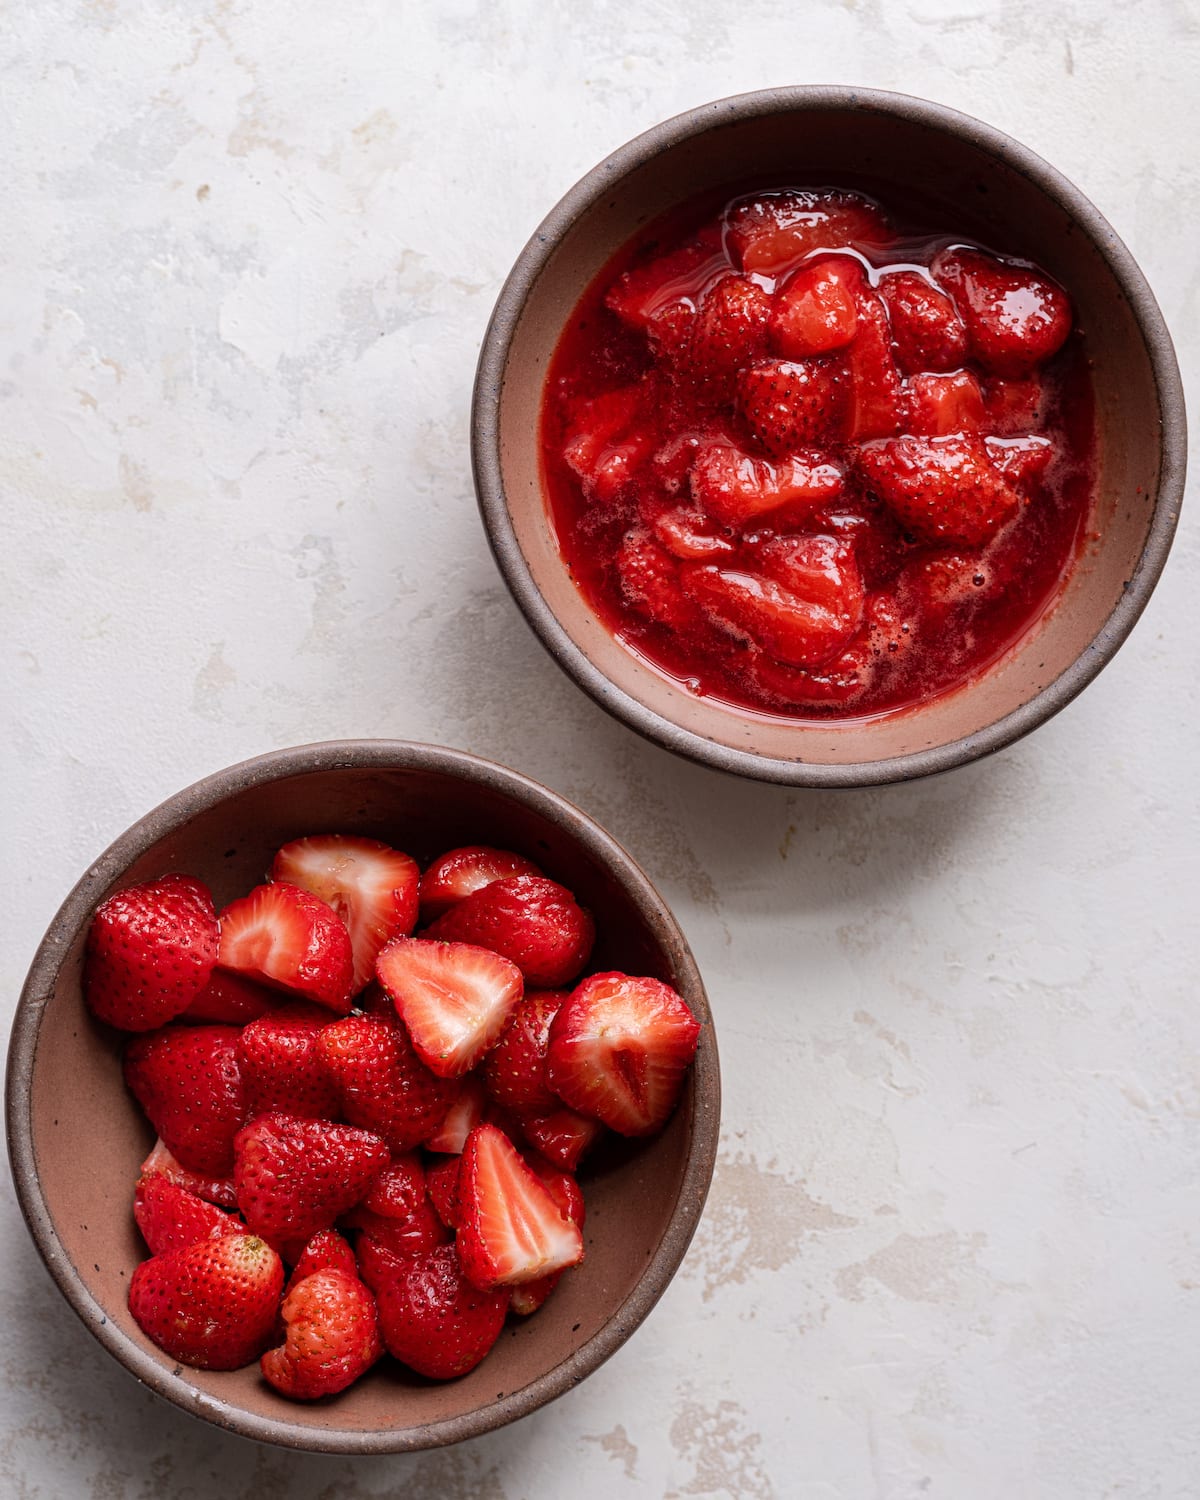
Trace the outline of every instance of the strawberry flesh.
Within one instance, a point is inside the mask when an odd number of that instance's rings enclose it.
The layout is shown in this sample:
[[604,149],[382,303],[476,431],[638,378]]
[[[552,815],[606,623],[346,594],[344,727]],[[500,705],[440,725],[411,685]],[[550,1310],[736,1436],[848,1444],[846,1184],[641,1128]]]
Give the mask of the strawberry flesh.
[[476,945],[510,960],[521,970],[526,984],[548,987],[560,986],[574,979],[586,965],[596,934],[590,914],[580,907],[566,887],[541,876],[514,876],[495,881],[460,901],[426,931],[429,939]]
[[345,925],[327,903],[294,885],[275,883],[257,887],[248,895],[229,904],[220,915],[220,965],[266,984],[300,995],[343,1015],[350,1009],[354,969],[351,942]]
[[427,868],[420,880],[420,916],[425,923],[431,921],[462,899],[495,880],[515,875],[541,875],[541,870],[532,861],[515,852],[481,845],[459,847],[444,853]]

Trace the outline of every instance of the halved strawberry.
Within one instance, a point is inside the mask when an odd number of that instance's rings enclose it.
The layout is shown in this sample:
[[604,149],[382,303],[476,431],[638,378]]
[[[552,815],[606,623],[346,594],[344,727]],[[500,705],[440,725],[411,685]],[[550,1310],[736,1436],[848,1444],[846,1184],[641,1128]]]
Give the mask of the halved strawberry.
[[880,206],[862,195],[842,189],[788,190],[746,196],[732,203],[725,211],[726,234],[731,252],[743,270],[777,277],[814,251],[842,249],[853,244],[879,244],[887,241],[893,233]]
[[1072,327],[1071,304],[1065,292],[1048,277],[1030,267],[1006,261],[982,251],[959,246],[943,252],[935,259],[932,269],[936,280],[949,291],[967,329],[971,351],[991,371],[1000,375],[1022,375],[1059,351]]
[[612,972],[584,979],[559,1010],[551,1026],[547,1063],[549,1085],[573,1108],[601,1120],[622,1135],[650,1135],[660,1129],[672,1111],[682,1089],[684,1073],[694,1057],[701,1028],[681,995],[661,981]]
[[906,436],[864,444],[857,457],[860,469],[871,490],[887,503],[907,529],[927,541],[980,546],[1013,517],[1020,504],[1019,496],[992,462],[983,439],[974,434],[933,438]]
[[949,297],[925,275],[915,270],[885,272],[878,280],[877,290],[888,311],[892,342],[901,372],[909,376],[925,371],[951,371],[959,368],[967,358],[967,333],[964,325]]
[[777,292],[770,322],[769,337],[773,349],[786,360],[799,360],[836,351],[850,344],[855,335],[858,320],[856,294],[865,280],[861,262],[849,256],[828,256],[806,263],[790,277]]
[[375,839],[329,834],[297,839],[278,850],[271,867],[271,880],[301,887],[329,905],[348,929],[353,957],[353,992],[358,992],[374,978],[374,962],[379,951],[392,937],[409,935],[416,924],[420,875],[415,859]]
[[526,857],[516,852],[480,845],[455,848],[439,856],[425,871],[420,880],[420,912],[423,922],[431,921],[462,899],[495,880],[516,875],[541,875],[541,869]]
[[140,1177],[136,1186],[133,1213],[139,1229],[152,1254],[183,1248],[202,1239],[216,1238],[226,1234],[246,1232],[245,1226],[237,1216],[226,1212],[161,1175]]
[[581,1114],[561,1104],[555,1109],[545,1114],[518,1116],[516,1126],[526,1141],[554,1165],[569,1172],[575,1171],[584,1155],[604,1132],[604,1127],[598,1120]]
[[347,1120],[380,1136],[394,1153],[405,1152],[422,1143],[438,1128],[458,1094],[457,1085],[434,1073],[419,1057],[407,1030],[393,1016],[390,1021],[379,1016],[351,1016],[331,1024],[321,1033],[318,1044],[326,1071],[335,1082],[340,1098],[341,1110]]
[[457,1154],[461,1152],[470,1133],[482,1118],[485,1099],[483,1082],[477,1075],[462,1078],[460,1092],[439,1127],[424,1143],[427,1151]]
[[213,1177],[191,1171],[179,1162],[161,1139],[157,1139],[153,1147],[140,1166],[141,1178],[162,1177],[198,1197],[226,1208],[236,1208],[236,1198],[232,1177]]
[[341,1392],[366,1372],[384,1353],[375,1301],[369,1289],[353,1274],[341,1269],[319,1269],[292,1286],[284,1297],[281,1312],[285,1328],[285,1343],[263,1354],[260,1364],[265,1381],[290,1399],[313,1400]]
[[908,430],[914,434],[940,436],[958,433],[978,432],[984,424],[985,416],[982,394],[977,379],[968,371],[960,370],[949,374],[917,374],[908,383]]
[[843,437],[846,423],[847,386],[844,365],[831,359],[783,360],[761,360],[742,371],[738,378],[738,408],[752,436],[771,454],[782,458],[804,448],[837,441]]
[[[526,1163],[545,1185],[562,1213],[582,1230],[585,1223],[585,1210],[583,1194],[574,1178],[534,1152],[523,1155]],[[536,1280],[511,1287],[510,1309],[519,1316],[526,1317],[541,1308],[564,1274],[560,1269]]]
[[729,527],[742,527],[766,516],[798,520],[837,498],[844,480],[840,468],[817,451],[802,451],[774,462],[755,457],[727,442],[714,442],[699,450],[692,470],[691,487],[693,498],[706,514]]
[[344,924],[328,904],[301,888],[283,882],[257,886],[250,894],[229,904],[220,915],[220,966],[312,1000],[342,1015],[350,1009],[354,965],[350,939]]
[[463,1274],[455,1245],[445,1245],[418,1256],[410,1256],[393,1263],[390,1274],[377,1287],[378,1308],[385,1345],[391,1354],[417,1372],[433,1379],[451,1379],[465,1374],[482,1360],[499,1338],[509,1306],[508,1290],[480,1291]]
[[765,346],[771,303],[768,294],[749,277],[732,274],[722,278],[706,290],[700,302],[693,328],[688,364],[693,381],[708,387],[714,395],[720,395],[730,387],[738,371],[753,360]]
[[179,1018],[190,1023],[209,1022],[244,1025],[261,1017],[284,1002],[286,997],[279,991],[257,983],[241,975],[215,968],[209,981]]
[[678,303],[694,300],[706,284],[724,266],[719,231],[715,228],[705,228],[693,241],[665,255],[643,261],[623,274],[608,292],[605,299],[605,305],[629,326],[645,331],[658,314]]
[[324,1027],[331,1023],[329,1011],[319,1006],[297,1003],[283,1005],[243,1028],[238,1043],[239,1066],[245,1090],[248,1116],[280,1111],[308,1118],[334,1120],[340,1118],[340,1095],[336,1082],[327,1069],[317,1042]]
[[500,1105],[517,1113],[546,1114],[558,1108],[561,1103],[545,1082],[545,1059],[551,1021],[566,997],[565,990],[533,990],[527,992],[514,1011],[503,1034],[484,1060],[482,1071],[483,1084],[491,1098]]
[[426,931],[430,939],[478,945],[511,960],[521,971],[527,984],[551,987],[569,982],[581,972],[590,955],[596,934],[591,915],[579,905],[570,891],[560,884],[541,876],[515,876],[495,881],[460,901]]
[[285,1296],[299,1282],[320,1270],[338,1270],[353,1276],[357,1276],[357,1263],[354,1253],[349,1244],[335,1229],[324,1229],[310,1238],[296,1262],[284,1291]]
[[123,1062],[124,1080],[169,1150],[187,1168],[206,1177],[224,1177],[234,1165],[233,1139],[246,1117],[245,1098],[238,1063],[238,1028],[207,1026],[169,1028],[137,1038],[126,1049]]
[[530,1169],[506,1135],[495,1126],[484,1122],[473,1131],[462,1154],[458,1183],[458,1248],[465,1274],[481,1290],[526,1283],[580,1262],[584,1256],[580,1228],[562,1212],[546,1184]]

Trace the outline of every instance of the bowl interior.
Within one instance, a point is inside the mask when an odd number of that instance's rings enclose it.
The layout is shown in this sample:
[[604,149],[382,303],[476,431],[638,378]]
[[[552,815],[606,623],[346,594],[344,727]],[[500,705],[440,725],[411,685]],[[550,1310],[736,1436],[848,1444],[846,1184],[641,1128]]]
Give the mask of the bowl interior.
[[[494,544],[523,605],[564,664],[595,692],[599,683],[579,654],[628,701],[608,693],[608,704],[672,747],[703,756],[705,744],[779,761],[839,765],[884,761],[960,741],[1011,715],[1067,672],[1101,632],[1138,568],[1151,524],[1160,475],[1162,412],[1151,356],[1133,308],[1096,240],[1073,213],[1026,173],[1030,156],[1015,146],[1006,154],[994,133],[959,116],[957,130],[933,123],[934,106],[874,95],[875,102],[758,107],[768,112],[738,113],[739,100],[710,107],[702,130],[657,149],[656,131],[619,154],[632,165],[576,192],[587,200],[572,222],[578,197],[561,206],[549,223],[564,230],[518,308],[500,378],[497,426],[500,476],[516,549],[493,533]],[[843,722],[789,721],[696,698],[621,647],[575,588],[557,547],[543,498],[538,449],[538,420],[545,373],[557,339],[581,292],[616,249],[661,212],[711,189],[749,184],[866,184],[903,215],[916,204],[930,228],[978,238],[995,249],[1036,260],[1069,289],[1092,361],[1096,401],[1098,478],[1085,551],[1054,608],[1016,648],[977,680],[915,711]],[[643,709],[699,738],[686,743],[662,736]],[[568,639],[555,641],[555,619]]]
[[[534,1399],[528,1389],[594,1339],[637,1286],[669,1231],[700,1125],[698,1094],[709,1095],[716,1076],[710,1029],[680,1107],[662,1135],[633,1149],[615,1150],[583,1174],[587,1203],[586,1270],[568,1278],[534,1319],[507,1327],[493,1353],[473,1372],[454,1383],[427,1382],[388,1361],[335,1401],[304,1406],[283,1400],[259,1378],[256,1366],[230,1374],[182,1370],[145,1339],[126,1310],[130,1272],[145,1253],[131,1216],[133,1184],[153,1134],[120,1080],[121,1037],[90,1019],[80,995],[86,916],[62,938],[65,947],[53,986],[42,999],[30,1079],[29,1124],[38,1183],[56,1243],[42,1247],[59,1277],[76,1275],[85,1295],[75,1305],[118,1358],[135,1352],[161,1369],[160,1391],[187,1408],[256,1437],[305,1445],[394,1449],[445,1441],[490,1427],[560,1392],[544,1386]],[[88,911],[113,888],[172,871],[188,871],[211,883],[218,906],[260,881],[275,849],[293,837],[320,831],[361,832],[381,837],[423,858],[459,843],[484,842],[517,849],[572,888],[595,915],[600,935],[594,965],[653,974],[677,985],[703,1021],[711,1020],[693,964],[673,923],[587,849],[567,824],[490,785],[427,769],[362,770],[346,767],[258,782],[193,815],[155,841],[117,879],[97,886]],[[715,1136],[715,1117],[703,1122],[701,1156]],[[688,1219],[694,1225],[707,1185],[707,1175]]]

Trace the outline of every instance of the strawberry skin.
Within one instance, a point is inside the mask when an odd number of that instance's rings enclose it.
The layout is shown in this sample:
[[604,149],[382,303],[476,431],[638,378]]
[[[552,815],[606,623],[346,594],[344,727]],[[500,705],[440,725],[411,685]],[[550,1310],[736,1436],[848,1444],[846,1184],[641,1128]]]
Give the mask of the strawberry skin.
[[425,1196],[426,1176],[420,1160],[415,1151],[394,1156],[389,1165],[373,1179],[362,1200],[362,1208],[383,1217],[403,1220],[411,1217]]
[[426,1185],[430,1201],[441,1222],[449,1229],[458,1229],[458,1207],[457,1188],[460,1165],[460,1156],[454,1155],[430,1165],[426,1175]]
[[859,469],[873,492],[889,506],[905,528],[926,541],[981,546],[1017,513],[1021,499],[999,470],[991,463],[986,443],[975,434],[932,438],[907,435],[862,445],[858,458]]
[[496,1039],[524,990],[520,968],[506,958],[474,944],[422,939],[396,939],[383,950],[377,961],[377,976],[390,997],[421,1059],[438,1077],[455,1078],[471,1070]]
[[125,1050],[123,1068],[125,1081],[170,1152],[189,1170],[207,1177],[227,1177],[233,1165],[233,1138],[245,1119],[245,1103],[237,1056],[239,1033],[235,1027],[206,1026],[170,1028],[135,1039]]
[[709,443],[698,452],[691,473],[691,496],[706,515],[728,527],[746,527],[769,515],[776,521],[802,518],[837,498],[844,484],[841,469],[817,450],[794,451],[790,456],[773,461],[758,458],[727,442]]
[[374,1297],[357,1276],[340,1269],[321,1269],[296,1283],[287,1293],[281,1306],[286,1338],[284,1344],[262,1355],[261,1372],[270,1385],[293,1400],[314,1400],[343,1391],[369,1369],[384,1353]]
[[462,899],[495,880],[515,875],[541,875],[541,870],[531,861],[517,853],[488,846],[463,846],[444,853],[427,868],[420,880],[420,913],[423,921],[431,921]]
[[758,443],[775,457],[783,458],[801,448],[839,441],[844,435],[847,399],[845,372],[840,364],[829,359],[785,360],[760,360],[742,371],[738,378],[738,405],[743,421]]
[[280,1005],[286,998],[279,992],[239,975],[217,968],[208,982],[182,1014],[181,1019],[191,1023],[209,1022],[244,1025],[259,1018]]
[[966,328],[949,297],[925,276],[915,271],[887,272],[880,277],[877,290],[888,311],[892,343],[900,370],[909,376],[922,372],[944,372],[959,369],[967,359],[968,345]]
[[572,1108],[598,1119],[622,1135],[641,1136],[657,1133],[671,1114],[681,1092],[684,1075],[697,1049],[701,1027],[680,995],[662,981],[607,972],[584,980],[559,1010],[551,1026],[547,1063],[548,1082]]
[[238,1045],[239,1064],[245,1090],[249,1116],[279,1111],[307,1118],[335,1120],[340,1117],[340,1096],[335,1080],[326,1069],[319,1042],[323,1028],[330,1023],[329,1012],[321,1007],[302,1004],[283,1006],[243,1028]]
[[210,1203],[214,1203],[226,1208],[236,1208],[236,1197],[231,1177],[214,1178],[190,1171],[179,1163],[162,1140],[158,1139],[151,1151],[140,1166],[141,1178],[161,1177]]
[[427,934],[430,939],[478,945],[511,960],[521,970],[526,983],[546,987],[560,986],[575,978],[587,963],[596,935],[590,914],[578,905],[570,892],[558,883],[540,876],[515,876],[496,881],[465,898],[429,928]]
[[851,343],[857,328],[856,292],[864,281],[862,265],[850,256],[833,256],[805,264],[786,281],[776,297],[769,328],[771,345],[775,352],[788,360],[798,360],[835,351]]
[[350,937],[344,924],[328,904],[297,886],[279,883],[258,886],[249,895],[231,903],[220,913],[220,965],[272,986],[293,992],[344,1015],[350,1008],[354,966]]
[[327,904],[341,918],[349,933],[353,958],[353,990],[355,994],[373,979],[375,959],[383,946],[394,936],[407,936],[416,926],[420,872],[413,858],[375,839],[335,835],[319,835],[292,841],[277,852],[271,868],[271,880],[301,887]]
[[752,361],[764,348],[771,301],[766,292],[749,277],[728,274],[704,292],[693,328],[690,355],[691,372],[696,380],[709,387],[713,395],[723,394],[741,368]]
[[197,1368],[231,1371],[250,1363],[261,1354],[274,1329],[283,1281],[283,1266],[278,1254],[261,1239],[250,1234],[230,1234],[155,1256],[137,1266],[130,1283],[129,1310],[143,1332],[172,1359]]
[[445,1245],[419,1256],[409,1257],[399,1263],[393,1276],[383,1281],[377,1289],[378,1308],[385,1346],[392,1355],[422,1375],[436,1379],[451,1379],[467,1373],[485,1357],[500,1335],[509,1306],[508,1290],[480,1291],[463,1274],[455,1245]]
[[190,877],[174,874],[114,893],[97,909],[88,933],[84,983],[86,1004],[99,1019],[127,1031],[152,1031],[184,1012],[208,983],[216,963],[218,934],[212,897],[206,887]]
[[183,1248],[200,1240],[246,1232],[241,1220],[179,1186],[164,1175],[142,1176],[137,1183],[133,1210],[135,1220],[150,1251],[154,1255]]
[[335,1229],[326,1229],[319,1232],[308,1241],[296,1262],[285,1288],[284,1296],[302,1280],[318,1271],[327,1270],[341,1271],[351,1276],[357,1276],[357,1261],[349,1244]]
[[728,206],[725,217],[729,248],[743,270],[777,277],[814,251],[839,249],[857,243],[884,243],[892,234],[882,209],[861,194],[841,189],[771,191],[742,198]]
[[498,1104],[517,1113],[545,1114],[558,1108],[561,1103],[545,1082],[545,1059],[551,1020],[567,996],[564,990],[534,990],[527,993],[516,1008],[503,1034],[484,1060],[482,1071],[483,1084],[489,1096]]
[[680,591],[680,563],[642,527],[633,527],[625,537],[616,558],[615,566],[621,592],[627,602],[645,617],[668,630],[685,631],[695,618],[695,609]]
[[391,1218],[376,1214],[360,1206],[344,1216],[341,1222],[345,1228],[359,1231],[359,1250],[367,1239],[390,1254],[401,1257],[424,1252],[446,1242],[446,1228],[425,1194],[407,1219]]
[[946,251],[934,261],[933,273],[939,283],[949,291],[967,329],[971,351],[986,368],[998,375],[1021,376],[1062,348],[1072,326],[1071,306],[1065,292],[1047,277],[1027,267],[1004,261],[980,251],[959,247]]
[[546,1183],[530,1169],[502,1130],[484,1122],[473,1131],[462,1153],[457,1189],[459,1227],[456,1241],[463,1269],[470,1281],[481,1290],[530,1282],[579,1263],[584,1256],[580,1227],[563,1213]]
[[526,1141],[554,1165],[569,1172],[575,1171],[582,1157],[603,1133],[605,1127],[597,1120],[583,1115],[559,1103],[558,1107],[546,1114],[519,1116],[516,1124]]
[[406,1152],[425,1141],[442,1123],[458,1092],[456,1084],[436,1075],[421,1061],[406,1030],[394,1019],[355,1015],[330,1024],[319,1034],[318,1049],[325,1069],[336,1085],[342,1113],[348,1121],[379,1136],[394,1153]]

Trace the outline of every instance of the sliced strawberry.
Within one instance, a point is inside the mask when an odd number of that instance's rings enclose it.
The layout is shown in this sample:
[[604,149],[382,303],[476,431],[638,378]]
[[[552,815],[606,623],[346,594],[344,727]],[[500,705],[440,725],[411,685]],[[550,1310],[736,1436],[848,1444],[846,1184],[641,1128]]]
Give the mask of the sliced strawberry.
[[382,1217],[404,1220],[410,1218],[420,1205],[426,1190],[425,1171],[416,1152],[407,1152],[393,1157],[391,1164],[382,1170],[370,1184],[362,1200],[363,1209]]
[[126,1048],[123,1065],[125,1081],[168,1149],[185,1168],[208,1177],[224,1177],[233,1166],[233,1138],[246,1117],[244,1093],[238,1063],[238,1028],[207,1026],[169,1028],[137,1038]]
[[458,1097],[436,1131],[424,1143],[427,1150],[434,1152],[460,1154],[468,1136],[483,1116],[485,1097],[483,1082],[478,1076],[469,1076],[462,1079]]
[[483,1293],[464,1277],[455,1245],[445,1245],[419,1256],[406,1257],[377,1289],[378,1308],[385,1345],[392,1355],[422,1375],[436,1379],[451,1379],[465,1374],[485,1357],[501,1333],[510,1302],[506,1288]]
[[590,498],[610,503],[653,451],[653,437],[644,431],[643,417],[650,398],[648,388],[638,385],[606,392],[587,402],[582,408],[563,448],[564,459],[582,482],[584,493]]
[[138,1227],[152,1254],[183,1248],[202,1239],[216,1238],[225,1234],[247,1232],[241,1220],[174,1183],[165,1175],[142,1176],[137,1183],[133,1211]]
[[431,1071],[417,1054],[407,1031],[394,1017],[389,1020],[376,1016],[351,1016],[327,1026],[317,1042],[326,1071],[337,1086],[342,1114],[352,1123],[375,1133],[396,1153],[405,1152],[422,1143],[438,1128],[457,1096],[457,1085]]
[[353,1276],[357,1276],[357,1262],[353,1251],[347,1241],[334,1229],[324,1229],[310,1238],[296,1262],[285,1288],[285,1297],[297,1283],[320,1270],[338,1270]]
[[449,1229],[457,1229],[459,1223],[457,1189],[460,1164],[460,1156],[456,1155],[438,1161],[430,1166],[426,1175],[426,1183],[430,1201],[440,1220]]
[[981,545],[1013,517],[1021,503],[1016,492],[990,460],[985,442],[976,435],[931,438],[907,436],[865,444],[859,452],[858,465],[871,490],[889,505],[906,528],[926,541]]
[[245,1089],[249,1116],[279,1111],[308,1118],[334,1120],[341,1117],[339,1088],[325,1065],[318,1041],[324,1027],[330,1023],[329,1011],[319,1006],[298,1003],[283,1005],[243,1028],[238,1043],[239,1066]]
[[708,288],[701,299],[693,327],[688,370],[693,380],[718,397],[730,389],[738,371],[754,359],[765,346],[771,303],[769,296],[757,283],[745,276],[727,275]]
[[633,527],[623,540],[616,556],[616,571],[621,593],[630,606],[648,619],[670,631],[684,632],[697,621],[695,609],[681,593],[679,562],[643,527]]
[[1072,327],[1071,304],[1065,292],[1048,277],[1030,267],[1007,261],[978,250],[956,247],[939,254],[932,267],[936,280],[949,291],[967,329],[971,352],[991,371],[1000,375],[1022,375],[1054,355],[1064,343]]
[[836,351],[850,344],[857,330],[857,294],[865,281],[861,262],[849,256],[830,256],[806,263],[785,282],[777,294],[771,316],[769,334],[772,349],[786,360],[799,360]]
[[1051,439],[1031,434],[1006,438],[989,436],[984,440],[990,461],[1003,476],[1015,485],[1029,484],[1044,474],[1055,454],[1055,447]]
[[206,985],[182,1014],[181,1019],[191,1023],[210,1022],[243,1025],[259,1018],[282,1004],[286,998],[280,992],[228,971],[217,968]]
[[101,1020],[127,1031],[152,1031],[184,1012],[208,983],[216,963],[218,934],[212,896],[204,885],[188,876],[173,874],[117,892],[99,906],[89,928],[83,986],[88,1008]]
[[236,1197],[232,1177],[215,1178],[194,1172],[182,1166],[161,1139],[157,1139],[154,1146],[140,1166],[141,1178],[162,1177],[205,1201],[227,1208],[236,1208]]
[[375,839],[337,835],[319,835],[293,841],[279,850],[271,866],[271,880],[301,887],[327,904],[340,918],[349,932],[353,958],[353,992],[358,993],[374,978],[374,965],[378,952],[392,937],[410,935],[417,922],[420,871],[413,858]]
[[785,457],[801,449],[841,440],[846,426],[847,387],[844,366],[827,358],[800,361],[762,360],[742,371],[738,379],[738,406],[744,422],[756,441],[775,457]]
[[345,925],[327,903],[294,885],[275,883],[256,887],[248,896],[232,902],[220,915],[221,932],[219,962],[223,967],[312,1000],[342,1015],[349,1010],[354,969],[351,943]]
[[512,961],[519,967],[527,984],[551,987],[569,982],[581,972],[590,955],[596,932],[590,915],[564,886],[541,876],[515,876],[495,881],[459,902],[426,931],[430,939],[478,945]]
[[842,489],[843,477],[840,468],[817,451],[803,451],[776,462],[754,457],[729,443],[713,442],[699,451],[692,472],[692,495],[706,514],[728,527],[743,527],[769,515],[778,523],[802,519],[816,509],[833,501]]
[[529,1282],[577,1263],[584,1257],[580,1228],[562,1212],[546,1184],[531,1170],[504,1133],[492,1124],[483,1123],[472,1133],[462,1154],[458,1185],[458,1248],[465,1274],[480,1289]]
[[516,875],[538,875],[542,873],[538,866],[524,856],[514,852],[480,845],[458,847],[440,856],[425,870],[420,883],[420,913],[423,921],[431,921],[462,899],[495,880]]
[[602,1121],[622,1135],[651,1135],[664,1125],[679,1097],[685,1072],[694,1057],[701,1028],[685,1002],[671,987],[655,979],[608,972],[583,981],[559,1010],[551,1026],[547,1065],[548,1081],[569,1106]]
[[503,1034],[484,1060],[482,1071],[483,1083],[490,1097],[498,1104],[519,1114],[546,1114],[558,1108],[561,1103],[545,1082],[545,1059],[551,1020],[567,996],[564,990],[534,990],[526,993],[514,1012]]
[[558,1108],[541,1115],[521,1115],[517,1127],[528,1143],[554,1165],[569,1172],[575,1171],[584,1155],[605,1131],[598,1119],[590,1118],[560,1104]]
[[499,1035],[524,989],[520,969],[506,958],[473,944],[420,939],[398,939],[386,947],[377,961],[377,974],[409,1033],[419,1056],[433,1072],[444,1078],[458,1077],[473,1068]]
[[877,290],[887,308],[895,356],[901,371],[910,376],[925,371],[951,371],[959,368],[967,359],[968,345],[966,329],[951,299],[924,274],[914,270],[885,272],[878,280]]
[[735,549],[728,528],[704,513],[698,506],[678,506],[662,512],[654,519],[653,528],[656,540],[675,557],[685,561],[712,561],[731,554]]
[[645,331],[657,316],[683,302],[694,301],[707,282],[724,267],[719,230],[707,229],[683,247],[666,255],[644,261],[623,274],[609,291],[605,300],[607,307],[631,327]]
[[883,304],[874,292],[865,292],[858,299],[858,325],[855,338],[845,355],[849,383],[847,437],[855,441],[891,435],[899,430],[902,422],[904,402],[900,378],[891,351],[891,330]]
[[729,248],[743,270],[777,277],[814,251],[841,249],[852,245],[884,243],[892,233],[882,209],[864,196],[841,189],[791,190],[751,195],[735,201],[724,211]]
[[[524,1154],[526,1163],[545,1185],[562,1213],[582,1230],[585,1222],[585,1211],[583,1195],[573,1176],[559,1169],[534,1152]],[[512,1312],[523,1317],[529,1316],[543,1305],[564,1274],[560,1269],[534,1281],[511,1287],[510,1306]]]
[[281,1311],[285,1329],[285,1343],[263,1354],[260,1364],[265,1381],[284,1395],[297,1400],[313,1400],[336,1394],[348,1387],[382,1357],[384,1350],[374,1298],[357,1276],[340,1269],[322,1269],[293,1285],[284,1297]]
[[915,434],[936,436],[978,432],[984,424],[985,416],[982,394],[976,377],[968,371],[960,370],[950,374],[918,374],[908,382],[908,430]]

